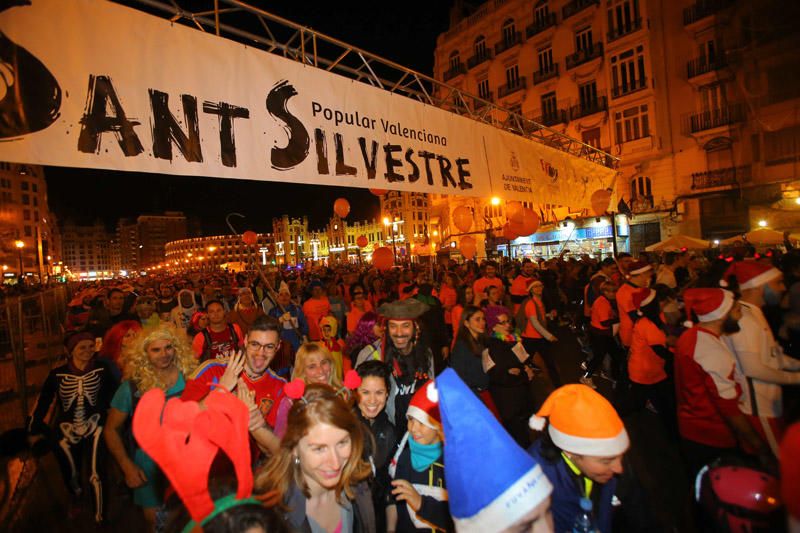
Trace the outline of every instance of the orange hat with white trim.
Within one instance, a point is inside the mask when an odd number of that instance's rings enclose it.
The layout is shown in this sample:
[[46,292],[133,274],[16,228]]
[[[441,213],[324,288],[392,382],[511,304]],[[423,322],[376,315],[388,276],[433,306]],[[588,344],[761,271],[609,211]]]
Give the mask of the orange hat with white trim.
[[562,450],[577,454],[598,457],[613,457],[623,453],[629,448],[629,438],[622,421],[613,406],[601,395],[586,385],[578,384],[569,384],[556,389],[546,400],[538,412],[530,419],[529,424],[532,429],[540,431],[544,428],[545,422],[549,419],[548,432],[554,444]]

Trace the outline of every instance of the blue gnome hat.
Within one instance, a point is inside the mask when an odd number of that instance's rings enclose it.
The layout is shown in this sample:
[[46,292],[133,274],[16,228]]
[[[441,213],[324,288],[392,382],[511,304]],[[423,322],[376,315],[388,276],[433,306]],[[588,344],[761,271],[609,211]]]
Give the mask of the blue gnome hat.
[[459,533],[500,531],[515,523],[532,510],[551,494],[553,487],[537,462],[516,443],[485,406],[452,369],[448,369],[435,379],[444,436],[445,477],[452,517]]

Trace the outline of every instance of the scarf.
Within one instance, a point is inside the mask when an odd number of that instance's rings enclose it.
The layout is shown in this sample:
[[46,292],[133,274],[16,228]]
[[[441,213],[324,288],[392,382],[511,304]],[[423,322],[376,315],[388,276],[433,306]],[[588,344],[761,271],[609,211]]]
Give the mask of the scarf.
[[413,438],[409,438],[408,442],[410,449],[410,456],[413,469],[418,472],[422,472],[429,468],[435,461],[441,457],[442,453],[442,443],[438,442],[426,445],[417,443]]
[[513,331],[509,333],[505,334],[495,331],[493,331],[491,336],[502,341],[508,343],[517,344],[515,343],[521,342],[521,337],[517,331]]

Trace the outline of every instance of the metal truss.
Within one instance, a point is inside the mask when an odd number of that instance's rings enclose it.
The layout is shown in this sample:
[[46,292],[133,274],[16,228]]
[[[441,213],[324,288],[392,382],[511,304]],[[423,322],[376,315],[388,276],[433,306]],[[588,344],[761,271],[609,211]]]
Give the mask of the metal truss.
[[[391,61],[271,13],[240,0],[112,0],[118,3],[138,8],[149,13],[167,18],[174,23],[182,24],[282,56],[286,58],[347,77],[493,126],[533,140],[583,159],[611,168],[618,168],[619,159],[590,145],[538,123],[520,114],[501,107],[489,101]],[[193,9],[183,8],[182,4],[188,5]]]

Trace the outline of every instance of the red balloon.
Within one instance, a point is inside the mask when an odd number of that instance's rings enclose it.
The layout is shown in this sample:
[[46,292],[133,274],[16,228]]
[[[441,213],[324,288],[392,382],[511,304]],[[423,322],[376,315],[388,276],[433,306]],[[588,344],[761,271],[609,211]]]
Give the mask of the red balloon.
[[472,225],[472,213],[466,206],[459,206],[454,209],[452,216],[453,218],[453,222],[457,229],[463,233],[469,231]]
[[254,245],[257,243],[258,237],[257,233],[253,231],[249,230],[243,233],[242,238],[243,242],[248,245]]
[[368,244],[368,240],[366,236],[362,235],[356,239],[356,243],[358,247],[363,248],[367,246]]
[[513,240],[519,237],[519,235],[515,232],[513,230],[511,223],[506,223],[503,227],[503,237],[507,239],[508,240]]
[[600,189],[592,193],[590,200],[592,208],[596,216],[602,216],[607,212],[611,198],[612,192],[610,189]]
[[394,260],[392,250],[388,247],[379,247],[373,251],[372,258],[373,266],[379,270],[386,270],[392,267]]
[[514,219],[519,216],[523,208],[523,204],[518,201],[511,201],[506,204],[506,218],[509,220]]
[[333,209],[336,215],[337,215],[341,218],[346,218],[350,211],[350,205],[348,201],[344,198],[337,198],[334,203]]
[[460,249],[461,255],[468,259],[473,259],[475,256],[477,250],[477,246],[474,238],[470,236],[463,236],[460,241]]
[[523,208],[522,211],[520,224],[522,228],[521,236],[525,236],[533,234],[538,229],[540,221],[538,215],[531,208]]
[[385,195],[388,191],[389,190],[380,189],[376,189],[370,188],[369,190],[373,195],[377,196],[381,196]]

